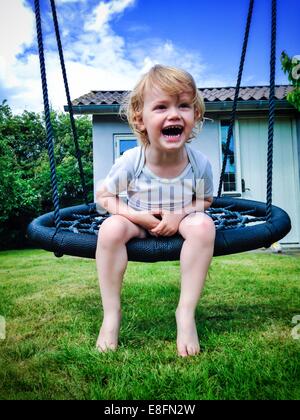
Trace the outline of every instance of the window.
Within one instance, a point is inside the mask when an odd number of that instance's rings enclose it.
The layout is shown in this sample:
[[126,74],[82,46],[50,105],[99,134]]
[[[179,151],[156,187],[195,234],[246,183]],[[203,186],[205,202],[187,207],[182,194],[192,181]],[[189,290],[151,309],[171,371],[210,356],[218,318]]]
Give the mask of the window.
[[124,152],[128,150],[137,146],[137,139],[132,135],[128,134],[120,135],[114,135],[114,137],[115,159],[123,155]]
[[[236,174],[236,166],[235,145],[234,136],[232,136],[230,142],[229,151],[225,170],[224,179],[224,193],[237,191]],[[222,156],[222,164],[223,162],[227,138],[230,121],[221,121],[221,134]]]

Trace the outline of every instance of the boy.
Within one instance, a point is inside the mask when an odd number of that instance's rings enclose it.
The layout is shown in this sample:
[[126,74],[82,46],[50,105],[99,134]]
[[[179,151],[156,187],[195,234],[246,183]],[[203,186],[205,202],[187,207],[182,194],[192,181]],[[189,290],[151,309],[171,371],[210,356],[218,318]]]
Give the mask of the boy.
[[[148,235],[161,236],[170,236],[179,233],[185,240],[180,254],[181,276],[181,291],[176,313],[178,354],[183,357],[199,354],[200,348],[195,321],[195,311],[213,254],[215,235],[215,227],[213,221],[204,212],[213,202],[213,190],[211,166],[206,157],[198,151],[192,151],[187,142],[195,136],[194,128],[203,120],[204,104],[191,75],[183,70],[156,65],[140,81],[128,97],[123,107],[129,123],[141,142],[141,148],[132,149],[126,152],[116,161],[108,175],[97,191],[97,202],[113,215],[102,224],[99,234],[96,258],[104,313],[104,317],[97,342],[98,351],[116,350],[117,346],[121,317],[121,308],[120,299],[122,279],[128,263],[126,244],[133,237],[144,238]],[[192,152],[197,162],[202,182],[197,183],[189,157]],[[137,153],[141,154],[144,165],[140,173],[135,173],[134,164]],[[121,191],[127,189],[128,205],[117,196]],[[194,186],[203,185],[202,189]]]

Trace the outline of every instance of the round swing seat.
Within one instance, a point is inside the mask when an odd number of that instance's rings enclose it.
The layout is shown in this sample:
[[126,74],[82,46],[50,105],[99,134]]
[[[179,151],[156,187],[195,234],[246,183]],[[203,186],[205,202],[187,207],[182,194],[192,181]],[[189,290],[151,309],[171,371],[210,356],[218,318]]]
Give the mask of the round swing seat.
[[[270,223],[265,220],[266,204],[261,202],[223,197],[224,198],[215,198],[211,208],[212,212],[208,212],[215,222],[216,228],[216,237],[214,251],[214,256],[218,256],[237,253],[270,246],[275,242],[283,238],[291,230],[291,223],[288,214],[279,207],[272,206],[272,219]],[[61,210],[62,225],[58,232],[54,225],[54,212],[37,217],[28,227],[28,236],[31,242],[45,250],[54,252],[56,256],[68,255],[89,258],[95,258],[97,242],[97,234],[103,218],[97,213],[95,204],[89,206],[85,205],[66,208]],[[179,260],[181,248],[184,241],[181,235],[177,234],[171,237],[151,237],[143,239],[134,238],[127,243],[128,258],[132,261],[149,262]],[[238,221],[231,223],[232,216],[238,215]],[[230,208],[229,214],[222,210],[226,208]],[[85,221],[89,219],[89,225]],[[214,214],[218,214],[217,219]]]

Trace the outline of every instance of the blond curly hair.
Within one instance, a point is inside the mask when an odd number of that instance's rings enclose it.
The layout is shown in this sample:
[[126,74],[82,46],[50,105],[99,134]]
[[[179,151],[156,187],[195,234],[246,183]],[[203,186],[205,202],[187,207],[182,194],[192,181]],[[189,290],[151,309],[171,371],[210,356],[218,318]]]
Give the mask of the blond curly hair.
[[154,65],[140,80],[131,92],[127,94],[121,104],[120,111],[120,115],[122,119],[127,119],[128,122],[133,131],[143,145],[150,144],[146,130],[140,130],[140,123],[143,111],[145,90],[148,88],[158,87],[170,96],[178,95],[186,91],[192,91],[196,125],[191,134],[190,140],[198,134],[199,123],[203,121],[205,107],[203,98],[196,86],[194,79],[189,73],[181,69],[159,65]]

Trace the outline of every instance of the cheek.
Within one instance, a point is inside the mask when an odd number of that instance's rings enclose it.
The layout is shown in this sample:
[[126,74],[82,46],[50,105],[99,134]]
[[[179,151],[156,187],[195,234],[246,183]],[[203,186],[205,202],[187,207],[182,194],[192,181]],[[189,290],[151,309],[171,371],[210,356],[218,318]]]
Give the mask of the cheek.
[[191,113],[188,118],[188,121],[190,126],[194,126],[197,122],[197,119],[195,114],[193,113]]

